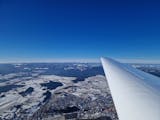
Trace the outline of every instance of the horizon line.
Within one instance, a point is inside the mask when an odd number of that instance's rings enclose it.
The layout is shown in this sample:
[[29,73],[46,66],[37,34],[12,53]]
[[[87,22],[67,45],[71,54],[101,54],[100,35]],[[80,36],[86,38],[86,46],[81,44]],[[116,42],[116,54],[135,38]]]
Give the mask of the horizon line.
[[[20,59],[22,60],[14,59],[10,60],[6,59],[5,61],[5,59],[1,60],[0,58],[0,64],[10,64],[25,63],[101,63],[100,58],[99,59],[95,58],[87,59],[88,58],[84,59],[64,59],[60,58],[62,59]],[[146,59],[142,58],[136,59],[127,58],[129,59],[125,58],[126,59],[118,58],[113,58],[116,60],[123,63],[133,63],[137,64],[135,63],[148,64],[160,64],[160,59]]]

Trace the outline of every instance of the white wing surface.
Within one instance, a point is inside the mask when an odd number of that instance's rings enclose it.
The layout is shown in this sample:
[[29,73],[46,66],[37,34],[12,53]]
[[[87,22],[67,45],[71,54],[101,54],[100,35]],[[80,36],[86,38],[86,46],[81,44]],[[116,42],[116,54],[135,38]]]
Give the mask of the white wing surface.
[[120,120],[160,120],[160,78],[157,77],[141,71],[134,68],[128,65],[120,63],[112,59],[108,58],[101,58],[102,63],[107,80],[110,88],[113,99],[117,112],[119,119]]

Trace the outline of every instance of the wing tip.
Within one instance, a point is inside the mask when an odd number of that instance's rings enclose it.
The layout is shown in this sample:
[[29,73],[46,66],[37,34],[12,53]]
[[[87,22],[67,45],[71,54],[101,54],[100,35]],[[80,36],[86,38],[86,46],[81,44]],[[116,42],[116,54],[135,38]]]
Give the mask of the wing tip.
[[116,61],[111,58],[107,57],[101,57],[100,60],[101,58],[101,62],[105,62],[103,61],[107,62]]

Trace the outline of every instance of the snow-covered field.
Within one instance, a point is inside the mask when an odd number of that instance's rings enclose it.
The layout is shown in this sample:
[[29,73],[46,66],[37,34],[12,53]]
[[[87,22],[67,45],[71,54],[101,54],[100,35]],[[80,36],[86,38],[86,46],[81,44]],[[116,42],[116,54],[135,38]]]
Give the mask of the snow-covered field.
[[[78,98],[86,98],[90,97],[92,100],[97,99],[97,94],[106,95],[108,88],[105,79],[103,75],[103,70],[100,64],[77,63],[60,63],[62,64],[54,63],[32,63],[30,64],[1,64],[0,67],[0,119],[9,120],[17,120],[30,117],[35,113],[51,99],[54,93],[62,91],[63,92],[70,93]],[[64,94],[59,94],[63,96]]]
[[[35,78],[34,77],[32,78],[16,78],[7,82],[4,82],[0,84],[2,88],[2,86],[13,85],[11,84],[17,85],[21,85],[24,87],[20,87],[14,88],[8,91],[0,93],[0,118],[10,119],[15,117],[20,114],[19,113],[31,115],[39,108],[40,104],[43,104],[43,101],[45,97],[44,93],[47,91],[44,86],[40,85],[43,83],[47,83],[51,81],[56,82],[62,83],[64,85],[59,87],[58,87],[55,89],[49,90],[52,93],[54,93],[54,91],[62,87],[64,87],[73,82],[71,81],[77,78],[73,77],[62,77],[54,75],[41,75]],[[32,93],[27,94],[26,96],[23,96],[19,93],[23,92],[29,88],[33,88],[34,89]],[[19,74],[11,74],[3,76],[3,78],[11,78],[15,76],[19,76]]]

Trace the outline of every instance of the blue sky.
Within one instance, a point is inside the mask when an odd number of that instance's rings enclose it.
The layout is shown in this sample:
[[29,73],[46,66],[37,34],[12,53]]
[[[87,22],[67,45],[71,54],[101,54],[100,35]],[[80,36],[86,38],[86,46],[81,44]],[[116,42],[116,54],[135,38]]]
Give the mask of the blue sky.
[[160,4],[158,1],[134,0],[128,0],[124,1],[118,0],[78,0],[0,0],[0,62],[11,61],[50,61],[55,60],[59,61],[72,60],[97,60],[99,57],[104,56],[121,59],[127,59],[160,60],[160,8]]

